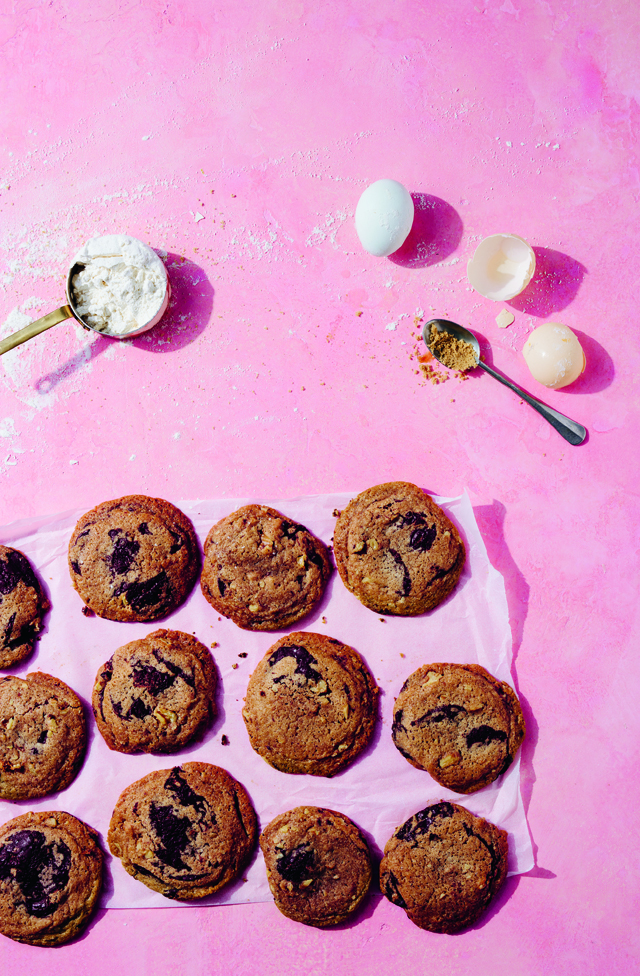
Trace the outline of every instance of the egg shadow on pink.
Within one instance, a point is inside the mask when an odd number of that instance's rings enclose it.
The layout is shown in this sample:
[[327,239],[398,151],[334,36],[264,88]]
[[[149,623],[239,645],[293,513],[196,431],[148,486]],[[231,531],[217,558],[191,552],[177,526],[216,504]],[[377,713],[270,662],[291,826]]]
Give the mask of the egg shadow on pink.
[[462,220],[456,210],[445,201],[437,197],[422,193],[411,193],[414,206],[414,219],[410,233],[401,247],[389,256],[390,261],[403,267],[414,268],[423,268],[440,262],[456,250],[461,240],[463,228]]
[[522,293],[507,303],[515,310],[538,317],[546,317],[567,307],[575,298],[587,271],[586,267],[578,261],[563,253],[549,248],[534,247],[536,262],[536,271],[531,281]]
[[610,386],[615,376],[615,367],[612,359],[604,348],[594,339],[573,327],[571,328],[577,337],[586,357],[586,366],[584,372],[569,386],[562,388],[561,392],[569,394],[588,394],[600,392]]
[[167,310],[159,323],[147,332],[131,340],[132,344],[153,353],[170,353],[182,349],[191,344],[205,329],[210,319],[213,307],[214,290],[203,269],[189,258],[169,252],[165,263],[171,287],[171,296]]

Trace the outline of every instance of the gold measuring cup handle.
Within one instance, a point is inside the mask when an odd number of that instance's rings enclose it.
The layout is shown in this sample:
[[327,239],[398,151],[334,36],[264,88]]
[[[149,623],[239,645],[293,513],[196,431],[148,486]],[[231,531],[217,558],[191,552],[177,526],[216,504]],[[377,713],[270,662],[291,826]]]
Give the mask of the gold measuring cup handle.
[[31,323],[24,328],[0,341],[0,355],[25,342],[70,317],[74,317],[74,313],[69,305],[65,305]]

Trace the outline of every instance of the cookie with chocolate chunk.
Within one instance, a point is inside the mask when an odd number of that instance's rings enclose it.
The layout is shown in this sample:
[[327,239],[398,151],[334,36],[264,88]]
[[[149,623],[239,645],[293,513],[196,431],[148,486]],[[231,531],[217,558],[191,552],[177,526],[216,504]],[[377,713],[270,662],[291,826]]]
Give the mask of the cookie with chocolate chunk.
[[58,946],[76,937],[87,924],[94,909],[101,889],[103,857],[96,831],[68,813],[57,811],[28,812],[0,826],[0,933],[16,941],[38,946]]
[[327,547],[306,528],[269,507],[251,504],[237,510],[214,525],[207,536],[204,547],[204,563],[201,580],[202,592],[209,603],[221,614],[232,619],[240,627],[250,630],[277,630],[288,626],[310,613],[320,601],[332,571],[332,564]]
[[40,797],[65,789],[75,777],[83,760],[86,742],[86,726],[81,702],[72,690],[61,680],[41,672],[27,674],[26,680],[15,676],[0,676],[0,798],[15,801]]
[[109,827],[108,842],[112,854],[121,859],[124,869],[139,881],[169,898],[191,900],[210,895],[236,879],[251,857],[256,842],[257,820],[250,799],[241,784],[222,768],[202,762],[190,762],[173,768],[153,772],[127,787],[118,799]]
[[283,772],[331,777],[349,765],[370,741],[376,723],[378,688],[366,665],[354,649],[328,636],[297,631],[282,638],[269,649],[252,674],[248,685],[243,715],[252,746],[268,763]]
[[322,928],[338,924],[348,920],[361,904],[370,887],[372,872],[369,848],[359,828],[346,816],[335,811],[311,806],[301,806],[279,815],[265,828],[260,837],[260,845],[264,857],[269,885],[277,907],[285,916],[302,923]]
[[101,504],[81,517],[70,539],[68,560],[72,583],[87,607],[100,616],[117,621],[152,621],[165,616],[177,608],[188,596],[197,578],[200,567],[199,545],[192,523],[178,508],[164,500],[141,495],[131,495]]
[[417,486],[403,482],[392,482],[373,487],[359,494],[338,517],[334,534],[334,552],[337,568],[344,584],[364,605],[378,613],[401,615],[416,615],[431,610],[445,599],[455,587],[463,570],[466,556],[464,545],[457,529],[439,506]]
[[392,733],[394,744],[414,767],[426,770],[442,785],[458,793],[467,794],[472,793],[491,783],[509,767],[525,735],[525,722],[517,696],[509,685],[496,679],[480,665],[435,663],[422,666],[406,680],[395,703]]
[[26,556],[20,551],[0,544],[0,668],[11,667],[26,658],[32,651],[43,625],[43,618],[50,605],[36,576]]
[[472,925],[485,912],[503,884],[507,874],[508,840],[506,832],[483,818],[476,816],[457,804],[442,801],[418,812],[397,829],[385,847],[380,869],[380,886],[383,893],[391,902],[404,909],[411,920],[421,928],[440,933],[453,933]]
[[124,753],[145,752],[173,752],[199,737],[211,723],[216,713],[215,696],[217,676],[210,651],[192,635],[180,631],[158,630],[145,637],[120,647],[99,671],[93,689],[92,704],[97,726],[110,749]]

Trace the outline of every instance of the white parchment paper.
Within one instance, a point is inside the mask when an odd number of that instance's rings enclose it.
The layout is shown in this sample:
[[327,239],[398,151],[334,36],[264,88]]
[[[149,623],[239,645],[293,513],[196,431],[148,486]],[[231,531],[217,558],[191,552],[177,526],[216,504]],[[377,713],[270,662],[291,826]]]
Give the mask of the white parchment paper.
[[[270,767],[251,748],[241,714],[248,679],[259,660],[285,631],[262,633],[245,632],[212,610],[197,585],[187,602],[169,617],[151,624],[121,623],[83,615],[81,600],[70,583],[66,552],[73,527],[86,509],[46,518],[22,520],[0,528],[0,542],[22,550],[37,570],[48,591],[52,607],[46,618],[46,629],[31,658],[9,672],[23,676],[30,671],[45,671],[65,681],[85,703],[89,730],[88,754],[76,779],[65,791],[50,797],[15,803],[0,801],[0,823],[32,809],[69,811],[99,831],[107,857],[102,906],[116,908],[177,906],[190,904],[170,901],[129,876],[116,858],[109,856],[106,839],[111,813],[123,788],[150,772],[195,760],[221,765],[242,783],[250,795],[262,828],[280,812],[305,803],[326,807],[345,813],[364,831],[375,853],[380,854],[395,828],[420,809],[442,798],[455,801],[509,831],[509,873],[523,873],[534,867],[533,852],[520,793],[520,757],[497,782],[464,798],[441,787],[425,772],[413,768],[394,747],[390,733],[394,701],[406,677],[423,664],[431,662],[477,663],[511,685],[511,636],[503,578],[490,563],[467,494],[451,499],[434,497],[462,531],[469,559],[453,596],[429,614],[413,618],[381,617],[361,605],[334,573],[320,608],[291,629],[323,633],[354,647],[366,661],[380,688],[380,720],[370,747],[350,767],[332,779],[282,773]],[[190,632],[212,649],[219,673],[218,718],[202,741],[171,756],[125,755],[110,751],[98,733],[90,709],[91,692],[97,672],[119,646],[161,627]],[[254,502],[270,505],[303,524],[329,545],[335,524],[334,509],[344,508],[360,489],[350,493],[322,495],[287,500],[237,499],[174,502],[191,518],[202,542],[214,523],[243,504]],[[271,901],[262,856],[258,851],[240,881],[197,905]]]

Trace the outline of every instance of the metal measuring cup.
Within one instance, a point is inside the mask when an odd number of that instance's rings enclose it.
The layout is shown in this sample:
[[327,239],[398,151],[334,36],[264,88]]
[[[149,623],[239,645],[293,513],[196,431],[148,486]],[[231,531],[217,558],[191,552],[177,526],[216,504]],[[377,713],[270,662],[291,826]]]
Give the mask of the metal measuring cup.
[[[0,341],[0,356],[8,351],[69,318],[74,318],[86,330],[95,332],[100,335],[118,339],[126,339],[134,337],[147,331],[159,322],[167,308],[171,292],[166,269],[160,260],[159,262],[165,281],[165,291],[164,298],[159,309],[152,318],[137,328],[129,330],[123,333],[113,333],[101,330],[87,323],[78,312],[74,297],[72,280],[86,265],[75,260],[68,272],[65,289],[67,304],[51,312],[31,323],[22,329]],[[133,240],[138,240],[127,235],[116,235]],[[138,241],[146,249],[151,250],[144,242]]]

